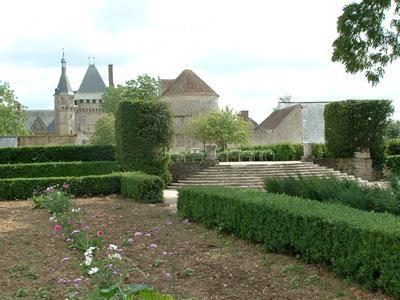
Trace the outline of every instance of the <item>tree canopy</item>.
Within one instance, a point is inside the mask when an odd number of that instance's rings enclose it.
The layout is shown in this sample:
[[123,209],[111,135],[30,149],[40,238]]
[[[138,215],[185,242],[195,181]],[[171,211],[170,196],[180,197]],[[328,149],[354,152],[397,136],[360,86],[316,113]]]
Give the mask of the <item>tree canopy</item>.
[[25,135],[29,132],[25,129],[24,123],[26,119],[26,116],[22,109],[22,105],[18,102],[13,90],[12,90],[7,82],[2,83],[0,80],[0,136],[16,136]]
[[376,85],[384,75],[387,64],[391,63],[399,57],[400,51],[400,45],[398,37],[400,30],[400,2],[389,0],[363,0],[357,3],[352,3],[344,7],[342,15],[338,18],[337,29],[339,35],[333,44],[334,49],[332,57],[332,61],[343,63],[347,72],[354,74],[360,72],[364,72],[367,79],[372,85]]
[[98,120],[95,125],[95,132],[92,137],[91,139],[91,143],[96,144],[106,145],[115,144],[115,118],[113,114],[107,114],[106,116]]

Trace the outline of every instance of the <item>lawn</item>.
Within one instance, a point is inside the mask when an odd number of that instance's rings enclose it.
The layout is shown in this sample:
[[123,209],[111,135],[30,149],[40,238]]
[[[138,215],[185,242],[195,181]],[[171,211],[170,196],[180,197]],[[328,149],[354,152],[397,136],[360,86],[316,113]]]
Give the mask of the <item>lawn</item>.
[[[103,241],[121,246],[123,254],[133,262],[129,275],[123,280],[127,283],[148,283],[160,292],[171,294],[177,299],[390,299],[392,297],[379,293],[368,292],[355,285],[339,279],[322,267],[306,264],[300,260],[286,255],[268,253],[260,246],[219,233],[215,230],[207,229],[203,226],[177,219],[175,213],[165,204],[141,204],[113,195],[99,198],[74,199],[74,207],[80,207],[90,213],[89,227],[100,228],[104,231]],[[66,299],[67,293],[75,294],[76,299],[84,299],[90,287],[90,281],[85,277],[81,277],[80,264],[83,260],[83,255],[67,249],[65,240],[53,230],[48,213],[45,209],[33,209],[30,201],[0,202],[0,250],[2,254],[0,261],[0,299]],[[142,273],[135,268],[134,264],[138,266]]]

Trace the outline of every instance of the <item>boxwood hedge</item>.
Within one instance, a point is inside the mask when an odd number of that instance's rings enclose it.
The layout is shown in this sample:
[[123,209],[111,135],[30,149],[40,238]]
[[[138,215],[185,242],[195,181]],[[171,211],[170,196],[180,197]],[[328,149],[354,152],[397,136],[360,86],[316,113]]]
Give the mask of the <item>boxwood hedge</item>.
[[42,162],[81,161],[111,161],[115,159],[115,147],[110,145],[60,145],[58,146],[46,146],[24,147],[12,147],[0,148],[0,164],[34,163]]
[[134,199],[140,202],[152,203],[163,202],[163,195],[164,183],[161,177],[146,174],[139,172],[130,172],[122,175],[121,178],[121,195],[125,197]]
[[98,161],[96,162],[53,162],[43,163],[21,164],[4,164],[0,165],[0,178],[26,178],[49,177],[63,177],[67,176],[70,177],[92,175],[108,174],[119,170],[119,164],[115,161]]
[[227,188],[205,187],[192,187],[179,190],[178,205],[178,216],[201,222],[211,227],[217,227],[240,237],[265,244],[266,249],[273,251],[296,253],[308,261],[313,262],[323,263],[342,276],[358,281],[367,288],[372,289],[380,288],[399,297],[400,293],[400,268],[397,267],[400,260],[400,219],[391,215],[381,213],[367,212],[336,204],[328,204],[306,199],[274,194],[253,190],[246,190]]

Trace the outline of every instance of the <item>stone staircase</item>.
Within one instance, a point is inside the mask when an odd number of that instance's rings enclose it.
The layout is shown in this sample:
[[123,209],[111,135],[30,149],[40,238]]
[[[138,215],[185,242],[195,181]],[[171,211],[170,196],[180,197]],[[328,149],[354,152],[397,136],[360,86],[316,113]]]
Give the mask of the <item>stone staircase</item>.
[[172,184],[167,188],[172,189],[176,189],[184,186],[199,185],[230,186],[246,188],[256,188],[263,189],[263,182],[265,177],[287,177],[300,175],[303,176],[326,177],[333,177],[345,178],[358,181],[362,183],[367,182],[353,176],[322,166],[314,164],[311,162],[292,161],[288,162],[241,162],[221,163],[217,166],[208,168],[178,182]]

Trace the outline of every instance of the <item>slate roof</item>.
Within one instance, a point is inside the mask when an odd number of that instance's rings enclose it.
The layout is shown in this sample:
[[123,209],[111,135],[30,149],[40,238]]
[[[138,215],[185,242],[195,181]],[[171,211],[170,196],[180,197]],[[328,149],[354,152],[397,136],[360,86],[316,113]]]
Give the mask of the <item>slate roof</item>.
[[162,79],[160,81],[160,96],[185,95],[199,95],[220,96],[191,70],[185,69],[175,80],[167,79],[168,80]]
[[66,62],[64,58],[60,61],[62,62],[62,70],[58,85],[56,89],[55,90],[55,95],[57,95],[61,93],[65,93],[72,94],[73,92],[68,79],[66,72]]
[[39,118],[40,118],[43,123],[47,128],[49,133],[55,133],[55,111],[53,110],[26,110],[26,115],[25,128],[29,130],[31,130],[31,128],[35,121]]
[[275,129],[282,121],[284,119],[297,107],[301,105],[293,105],[291,106],[277,110],[271,113],[257,128],[269,130]]
[[87,70],[80,86],[77,92],[78,94],[81,93],[105,93],[106,91],[106,86],[97,69],[94,64],[90,64]]

